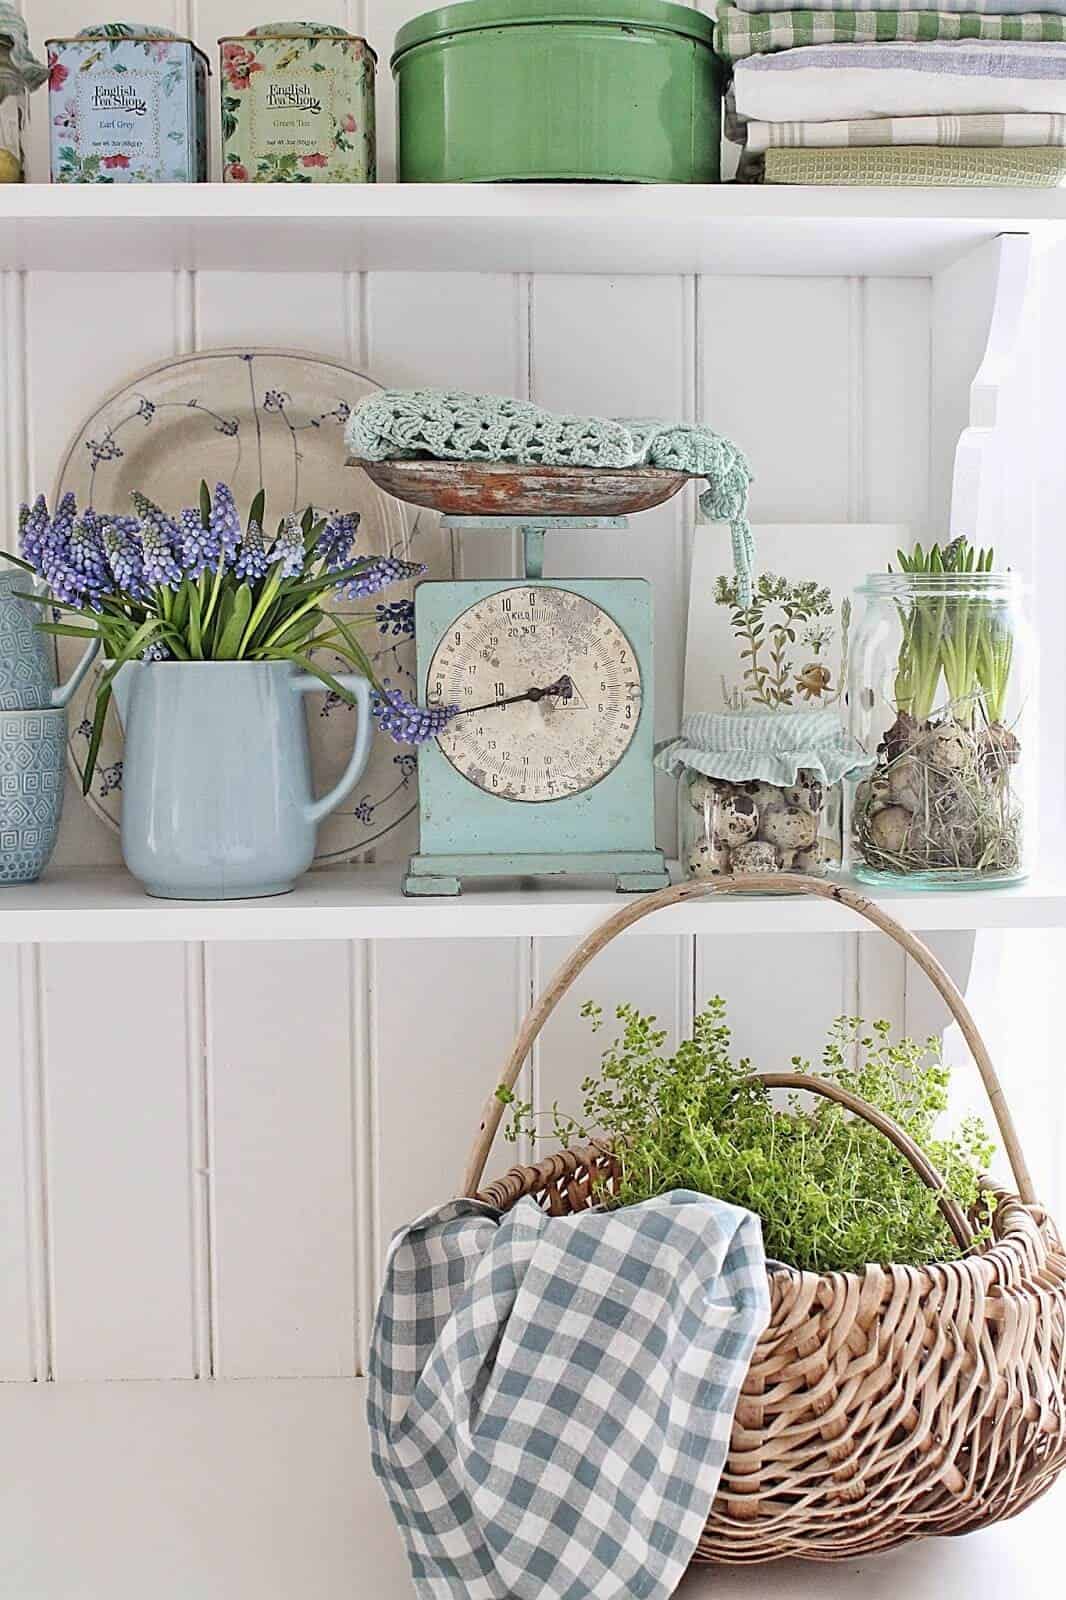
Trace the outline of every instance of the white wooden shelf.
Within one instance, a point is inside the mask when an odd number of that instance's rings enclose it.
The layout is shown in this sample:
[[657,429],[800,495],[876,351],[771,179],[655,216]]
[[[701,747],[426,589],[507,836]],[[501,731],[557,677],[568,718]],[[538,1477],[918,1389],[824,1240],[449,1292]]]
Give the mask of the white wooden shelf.
[[1066,191],[659,185],[132,185],[98,186],[32,184],[0,188],[0,268],[62,270],[470,270],[496,272],[928,275],[1000,232],[1037,232],[1066,226]]
[[[178,902],[148,898],[122,869],[94,868],[50,873],[36,885],[0,887],[0,944],[174,941],[305,941],[343,939],[581,937],[624,901],[602,882],[559,887],[504,880],[495,886],[473,885],[456,899],[406,899],[399,890],[400,866],[317,871],[305,878],[291,895],[235,902]],[[1066,873],[1041,874],[1017,889],[928,893],[896,891],[875,896],[900,922],[917,931],[1066,927]],[[813,899],[737,895],[673,907],[634,926],[630,934],[742,934],[861,931],[858,921],[839,906]]]

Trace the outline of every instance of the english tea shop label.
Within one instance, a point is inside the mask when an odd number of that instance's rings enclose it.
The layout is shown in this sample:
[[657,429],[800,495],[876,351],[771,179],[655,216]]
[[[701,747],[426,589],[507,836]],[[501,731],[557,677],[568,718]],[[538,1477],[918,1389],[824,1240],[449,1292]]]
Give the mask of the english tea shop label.
[[92,107],[94,111],[124,113],[138,118],[147,116],[149,103],[143,98],[127,83],[115,83],[110,85],[97,83],[92,86]]
[[81,151],[84,157],[100,156],[102,165],[120,156],[155,169],[160,164],[162,131],[160,111],[161,83],[159,75],[149,69],[130,72],[115,78],[97,77],[91,72],[78,73],[77,82],[77,128]]
[[327,152],[332,148],[334,119],[335,71],[327,68],[320,72],[276,77],[266,72],[253,76],[248,101],[249,131],[253,148],[267,156],[292,152],[301,160],[304,156]]

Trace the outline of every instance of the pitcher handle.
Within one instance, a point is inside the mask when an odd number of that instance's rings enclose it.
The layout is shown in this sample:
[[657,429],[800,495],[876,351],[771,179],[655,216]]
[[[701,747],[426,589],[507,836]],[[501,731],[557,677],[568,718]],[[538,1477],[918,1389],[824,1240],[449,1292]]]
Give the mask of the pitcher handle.
[[59,686],[52,691],[50,703],[54,709],[66,707],[99,652],[101,642],[99,636],[91,641],[81,658],[77,666],[65,684]]
[[[345,771],[338,783],[324,795],[304,808],[307,821],[316,825],[332,812],[347,796],[363,774],[369,758],[373,730],[371,715],[371,693],[368,681],[359,674],[336,674],[336,681],[355,695],[358,711],[358,721],[353,751]],[[291,687],[295,692],[303,694],[323,690],[323,682],[312,674],[297,674],[291,680]]]

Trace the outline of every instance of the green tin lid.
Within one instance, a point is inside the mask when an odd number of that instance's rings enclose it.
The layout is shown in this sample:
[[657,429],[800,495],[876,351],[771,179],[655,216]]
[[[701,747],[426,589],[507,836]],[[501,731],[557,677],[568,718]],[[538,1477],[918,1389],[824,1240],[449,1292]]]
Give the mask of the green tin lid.
[[693,8],[663,0],[519,0],[517,7],[512,0],[463,0],[419,15],[402,26],[396,34],[392,63],[408,50],[424,43],[459,33],[521,25],[576,23],[614,25],[682,34],[710,47],[713,39],[714,20]]

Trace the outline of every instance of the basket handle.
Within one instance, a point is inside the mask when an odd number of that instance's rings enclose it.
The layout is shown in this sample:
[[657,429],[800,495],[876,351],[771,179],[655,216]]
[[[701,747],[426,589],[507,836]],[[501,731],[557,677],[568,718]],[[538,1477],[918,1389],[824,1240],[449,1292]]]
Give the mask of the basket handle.
[[[524,1020],[502,1075],[495,1080],[492,1096],[486,1103],[462,1180],[462,1195],[476,1195],[490,1150],[505,1109],[495,1091],[497,1085],[512,1089],[530,1049],[563,996],[597,953],[634,923],[668,906],[721,893],[787,893],[811,895],[843,904],[894,940],[926,974],[958,1024],[982,1078],[1020,1196],[1025,1204],[1035,1204],[1035,1191],[1000,1081],[974,1020],[956,984],[926,945],[876,904],[846,884],[786,873],[752,875],[742,880],[690,880],[635,898],[589,934],[562,964]],[[784,1075],[785,1086],[800,1087],[795,1074]]]

